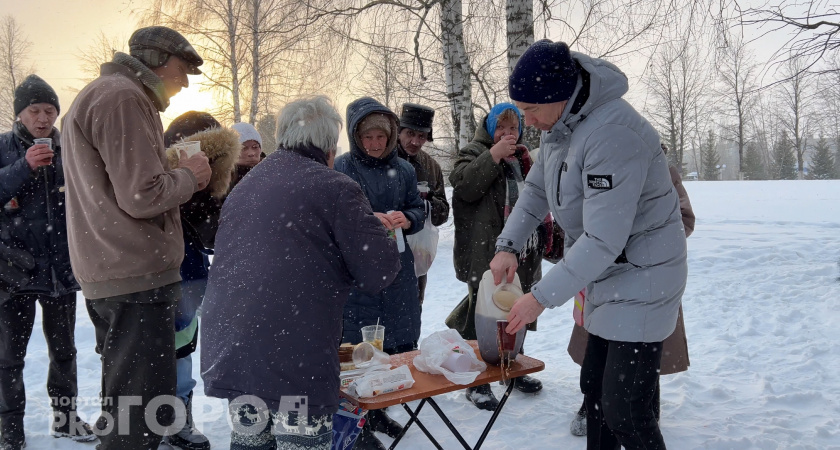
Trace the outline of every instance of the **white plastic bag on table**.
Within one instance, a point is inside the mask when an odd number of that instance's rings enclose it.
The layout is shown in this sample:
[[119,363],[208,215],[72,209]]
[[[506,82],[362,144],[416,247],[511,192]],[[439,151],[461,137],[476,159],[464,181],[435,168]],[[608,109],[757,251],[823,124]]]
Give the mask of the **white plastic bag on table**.
[[[414,360],[415,367],[420,371],[433,374],[441,374],[453,383],[465,385],[474,382],[478,375],[487,368],[486,364],[478,359],[473,348],[454,329],[449,329],[436,332],[422,340],[419,345],[420,353]],[[460,372],[453,372],[445,367],[452,354],[458,352],[469,358],[469,366],[465,367],[468,371]]]
[[373,397],[380,395],[411,388],[415,382],[408,366],[404,365],[391,370],[368,373],[361,377],[354,380],[348,387],[348,391],[360,398]]
[[426,207],[426,218],[424,228],[420,231],[412,235],[407,236],[407,241],[413,253],[414,257],[415,274],[419,277],[427,274],[436,256],[437,247],[439,239],[439,230],[431,223],[431,204],[425,201]]

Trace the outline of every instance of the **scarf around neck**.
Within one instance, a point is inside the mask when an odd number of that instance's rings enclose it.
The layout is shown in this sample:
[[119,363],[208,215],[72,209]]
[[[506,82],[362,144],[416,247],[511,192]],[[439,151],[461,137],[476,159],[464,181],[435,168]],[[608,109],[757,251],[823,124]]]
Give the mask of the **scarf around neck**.
[[132,70],[136,77],[147,89],[149,93],[151,93],[150,97],[159,112],[164,112],[169,105],[169,98],[166,93],[163,81],[149,68],[139,60],[127,54],[120,52],[115,52],[112,62],[126,67]]
[[[519,155],[503,159],[501,164],[504,172],[506,183],[506,190],[504,212],[504,221],[506,222],[516,203],[520,194],[524,188],[524,181],[532,166],[532,162],[529,151],[525,150]],[[520,253],[520,261],[524,261],[528,255],[540,248],[540,242],[539,229],[537,229],[529,237]]]
[[[15,121],[13,125],[13,133],[21,142],[24,146],[24,151],[33,145],[34,145],[34,137],[25,126],[24,124],[19,121]],[[60,147],[60,136],[58,131],[54,126],[49,137],[54,141],[52,146],[54,151]]]

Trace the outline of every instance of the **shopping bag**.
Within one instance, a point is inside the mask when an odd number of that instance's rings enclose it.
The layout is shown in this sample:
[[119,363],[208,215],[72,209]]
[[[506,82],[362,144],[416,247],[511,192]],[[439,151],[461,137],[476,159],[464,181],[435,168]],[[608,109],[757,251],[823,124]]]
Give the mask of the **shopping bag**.
[[576,324],[580,326],[584,326],[584,317],[585,295],[586,287],[579,292],[579,293],[575,295],[574,300],[573,318],[574,318]]
[[[436,332],[422,340],[419,346],[420,354],[415,357],[414,362],[415,367],[422,372],[442,375],[452,383],[464,385],[472,383],[477,377],[482,372],[487,368],[486,364],[478,359],[473,348],[453,329],[448,329]],[[449,369],[455,368],[452,363],[459,365],[464,364],[457,372]],[[453,353],[458,353],[458,361],[453,361]]]
[[431,207],[429,202],[426,202],[426,217],[424,227],[422,230],[412,235],[407,236],[407,241],[413,253],[414,257],[415,274],[419,277],[427,274],[435,258],[439,239],[439,230],[431,223]]
[[365,422],[365,411],[360,408],[354,406],[345,400],[341,400],[339,404],[339,409],[333,416],[333,438],[331,450],[348,450],[352,449],[362,429]]

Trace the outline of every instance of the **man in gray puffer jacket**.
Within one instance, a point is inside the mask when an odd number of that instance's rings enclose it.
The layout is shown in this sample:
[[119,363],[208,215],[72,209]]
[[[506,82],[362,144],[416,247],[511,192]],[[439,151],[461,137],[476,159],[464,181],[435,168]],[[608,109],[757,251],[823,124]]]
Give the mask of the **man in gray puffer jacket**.
[[497,284],[505,274],[511,280],[517,265],[515,254],[549,211],[566,232],[564,258],[532,288],[532,292],[520,298],[510,312],[508,332],[512,333],[536,319],[546,308],[559,307],[585,287],[584,325],[590,335],[581,372],[581,386],[587,407],[587,448],[666,448],[650,404],[653,399],[663,340],[673,332],[687,277],[686,246],[677,194],[671,183],[667,162],[656,130],[622,96],[628,91],[627,77],[611,63],[570,51],[566,43],[543,40],[532,45],[521,58],[510,77],[509,93],[524,112],[526,124],[543,130],[539,155],[526,180],[526,187],[496,243],[498,251],[491,265]]

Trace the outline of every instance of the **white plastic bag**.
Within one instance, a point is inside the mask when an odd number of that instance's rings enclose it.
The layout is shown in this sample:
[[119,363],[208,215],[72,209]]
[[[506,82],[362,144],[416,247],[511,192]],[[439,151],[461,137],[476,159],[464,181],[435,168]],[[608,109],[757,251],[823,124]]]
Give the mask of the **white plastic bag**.
[[[422,340],[419,347],[421,352],[414,360],[415,367],[420,371],[433,374],[442,374],[452,383],[465,385],[474,382],[478,375],[487,368],[486,364],[478,359],[473,348],[453,329],[449,329],[436,332]],[[443,366],[454,352],[461,353],[470,358],[470,364],[466,372],[453,372]]]
[[412,235],[407,236],[407,241],[413,253],[414,257],[415,274],[419,277],[427,274],[436,256],[437,247],[439,239],[439,230],[431,223],[431,207],[429,202],[425,202],[427,211],[424,227],[422,230]]
[[374,397],[380,395],[411,388],[415,381],[412,376],[410,370],[407,365],[403,365],[391,370],[368,373],[361,377],[354,380],[348,387],[348,391],[360,398]]

